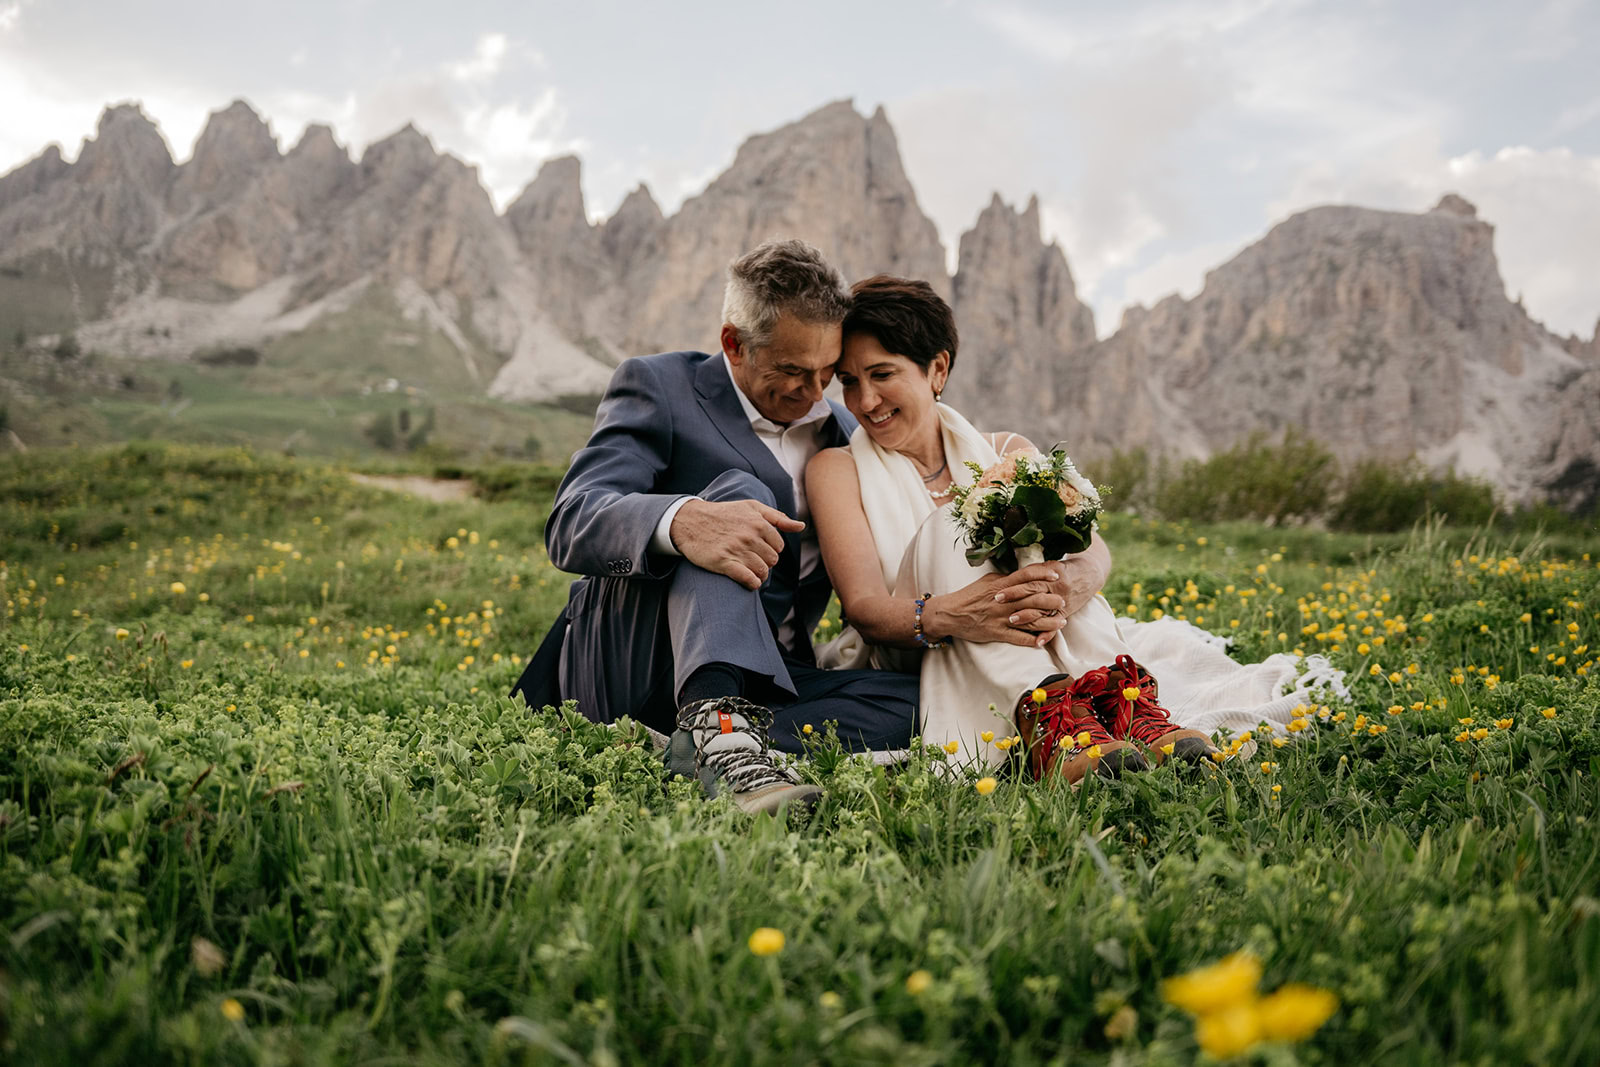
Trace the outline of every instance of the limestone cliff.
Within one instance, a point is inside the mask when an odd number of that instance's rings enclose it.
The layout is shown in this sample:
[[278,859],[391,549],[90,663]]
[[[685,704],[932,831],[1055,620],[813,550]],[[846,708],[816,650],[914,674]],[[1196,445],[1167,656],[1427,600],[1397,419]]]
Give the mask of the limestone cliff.
[[[54,147],[0,178],[0,299],[32,300],[54,285],[65,298],[19,317],[42,331],[75,329],[84,347],[111,356],[188,359],[223,346],[258,345],[363,303],[443,334],[464,387],[514,401],[594,396],[622,357],[667,349],[715,345],[726,263],[765,238],[795,236],[814,242],[851,280],[881,271],[926,279],[954,303],[963,344],[947,397],[986,428],[1017,429],[1044,445],[1060,439],[1082,457],[1127,448],[1202,457],[1256,430],[1304,429],[1344,456],[1416,457],[1490,479],[1514,500],[1545,496],[1572,507],[1600,497],[1600,338],[1555,338],[1506,296],[1493,249],[1493,228],[1455,194],[1422,215],[1332,205],[1295,214],[1210,274],[1198,296],[1128,310],[1116,334],[1100,342],[1061,248],[1043,241],[1037,200],[1017,210],[994,198],[960,240],[958,274],[951,280],[935,228],[919,207],[885,112],[864,116],[843,100],[743,143],[730,167],[668,218],[642,185],[605,221],[591,222],[578,158],[551,159],[503,214],[497,214],[475,171],[408,125],[352,159],[326,126],[312,126],[285,155],[260,114],[240,100],[211,115],[190,159],[177,165],[160,133],[136,104],[110,106],[72,164]],[[364,360],[414,326],[379,321],[356,343]]]
[[1195,454],[1223,448],[1252,431],[1298,427],[1345,457],[1419,458],[1491,480],[1513,499],[1529,500],[1583,457],[1600,457],[1600,440],[1580,417],[1559,428],[1549,419],[1552,402],[1582,394],[1589,369],[1506,297],[1493,250],[1493,231],[1464,200],[1451,195],[1430,213],[1410,214],[1343,206],[1317,208],[1294,215],[1208,276],[1203,290],[1190,301],[1171,296],[1149,311],[1131,312],[1116,335],[1066,362],[1062,386],[1084,396],[1083,422],[1096,445],[1107,448],[1141,445]]
[[1073,398],[1057,389],[1056,364],[1096,342],[1092,311],[1077,298],[1074,282],[1064,254],[1056,244],[1042,243],[1038,199],[1031,199],[1023,212],[1012,211],[997,195],[961,239],[953,302],[960,338],[958,359],[946,397],[983,429],[1020,430],[1044,447],[1067,434],[1074,420]]

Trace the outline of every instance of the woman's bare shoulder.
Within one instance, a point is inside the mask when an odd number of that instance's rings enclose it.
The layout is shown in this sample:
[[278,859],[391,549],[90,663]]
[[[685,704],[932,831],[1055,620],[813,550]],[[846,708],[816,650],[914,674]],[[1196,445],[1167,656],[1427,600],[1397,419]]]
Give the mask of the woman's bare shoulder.
[[860,485],[854,460],[847,448],[836,447],[821,450],[808,461],[804,475],[808,495],[816,496],[847,495]]
[[818,451],[807,464],[807,477],[811,476],[813,472],[836,477],[847,473],[853,477],[855,473],[855,463],[848,447],[831,447]]

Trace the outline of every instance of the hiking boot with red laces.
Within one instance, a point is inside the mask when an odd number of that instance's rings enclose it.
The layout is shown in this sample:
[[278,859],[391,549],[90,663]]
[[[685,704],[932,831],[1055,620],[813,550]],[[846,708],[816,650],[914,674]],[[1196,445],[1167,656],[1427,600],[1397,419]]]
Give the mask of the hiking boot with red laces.
[[1144,770],[1148,765],[1131,743],[1111,737],[1096,716],[1092,695],[1105,683],[1092,672],[1075,681],[1067,674],[1052,675],[1019,699],[1014,716],[1021,737],[1027,747],[1030,769],[1035,779],[1042,780],[1052,773],[1061,775],[1075,785],[1091,770],[1103,778],[1116,778],[1124,771]]
[[1117,657],[1114,667],[1106,668],[1106,683],[1094,699],[1097,715],[1113,737],[1138,742],[1150,752],[1158,765],[1170,757],[1196,763],[1205,760],[1217,751],[1206,735],[1198,731],[1181,727],[1172,721],[1170,713],[1159,703],[1157,681],[1128,655]]

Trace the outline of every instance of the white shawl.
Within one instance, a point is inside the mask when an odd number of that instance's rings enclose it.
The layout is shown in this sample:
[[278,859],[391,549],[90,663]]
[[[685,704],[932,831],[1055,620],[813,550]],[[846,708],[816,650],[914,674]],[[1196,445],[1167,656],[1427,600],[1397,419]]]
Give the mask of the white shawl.
[[[878,446],[859,425],[850,438],[849,447],[856,467],[863,510],[869,524],[886,589],[895,593],[909,546],[922,523],[937,508],[913,463],[904,455]],[[999,459],[988,438],[952,407],[939,402],[935,407],[941,422],[941,434],[946,460],[955,483],[970,483],[973,477],[964,465],[970,461],[986,469]],[[915,670],[917,652],[870,646],[853,627],[846,625],[839,635],[818,649],[818,664],[825,668],[859,668],[872,666],[889,669]]]

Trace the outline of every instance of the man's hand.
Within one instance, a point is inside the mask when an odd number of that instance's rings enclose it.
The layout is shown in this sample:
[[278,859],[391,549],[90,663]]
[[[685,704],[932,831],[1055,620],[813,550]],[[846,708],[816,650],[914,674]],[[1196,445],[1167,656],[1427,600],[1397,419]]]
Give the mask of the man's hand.
[[[1088,549],[1059,561],[1049,561],[1018,570],[1015,576],[1029,579],[1006,587],[995,594],[1005,603],[1024,600],[1037,593],[1050,592],[1061,598],[1059,617],[1063,619],[1083,607],[1103,588],[1110,571],[1110,554],[1103,542],[1096,535]],[[1012,625],[1025,630],[1053,630],[1060,627],[1052,624],[1056,614],[1030,607],[1020,607],[1012,617]]]
[[754,590],[760,587],[778,560],[783,548],[782,532],[800,532],[806,525],[776,509],[754,500],[715,502],[696,499],[686,501],[673,518],[670,529],[671,540],[686,560],[702,569],[725,575],[747,588]]

